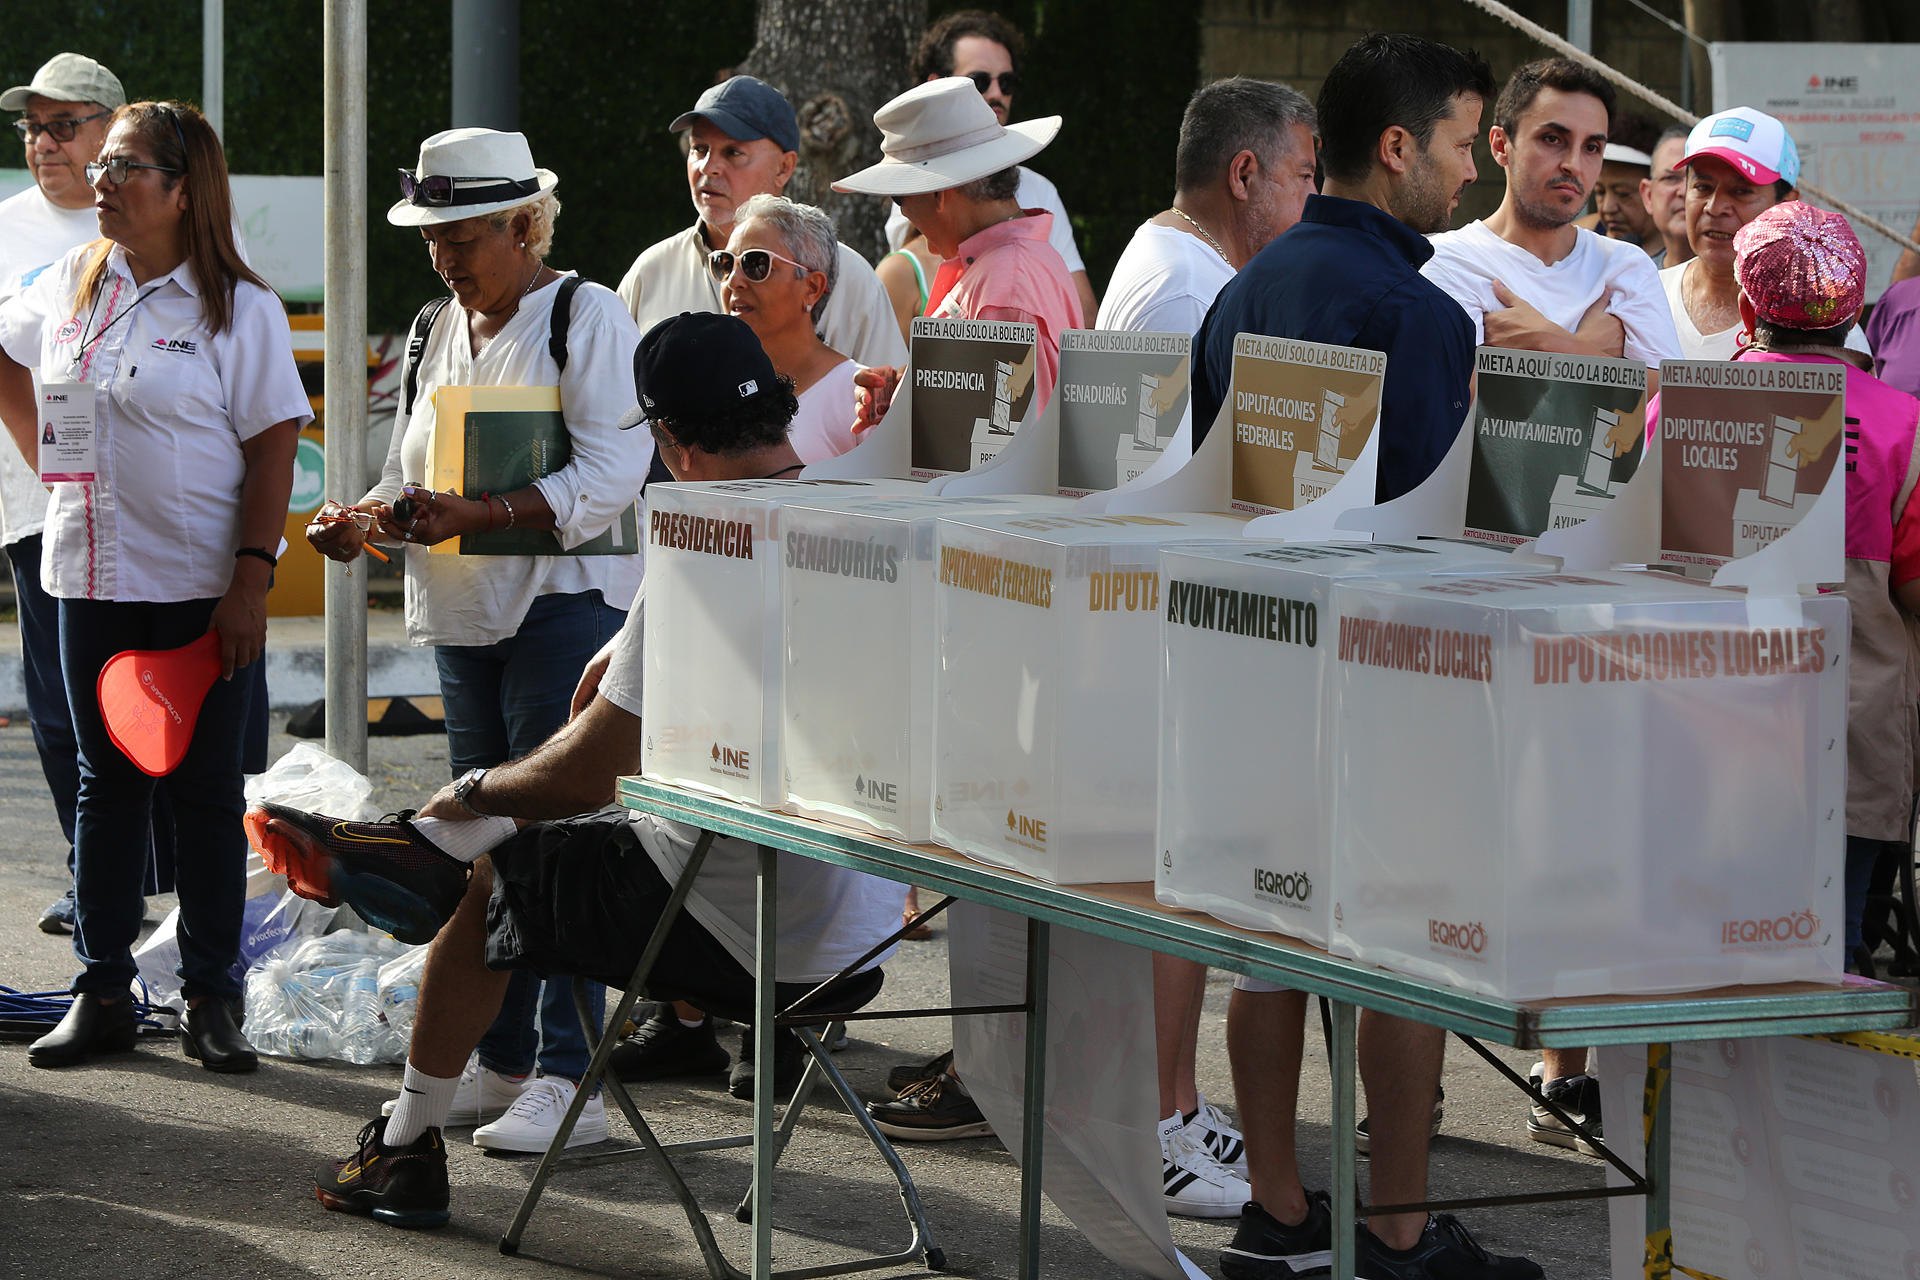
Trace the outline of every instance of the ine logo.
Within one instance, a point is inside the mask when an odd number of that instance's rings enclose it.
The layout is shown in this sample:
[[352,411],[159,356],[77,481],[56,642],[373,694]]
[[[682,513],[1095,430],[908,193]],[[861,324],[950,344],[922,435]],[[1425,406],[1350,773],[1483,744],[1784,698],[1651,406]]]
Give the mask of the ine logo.
[[898,804],[898,787],[896,783],[884,782],[878,779],[867,779],[859,775],[855,781],[854,788],[856,795],[864,798],[876,806],[892,807]]
[[744,780],[750,778],[750,751],[721,745],[716,742],[712,745],[710,771],[722,775]]
[[1857,94],[1861,89],[1858,75],[1838,76],[1823,76],[1815,74],[1809,76],[1806,88],[1810,93]]
[[1046,847],[1047,827],[1046,821],[1018,814],[1010,808],[1006,815],[1007,838],[1012,842],[1031,849],[1043,851]]

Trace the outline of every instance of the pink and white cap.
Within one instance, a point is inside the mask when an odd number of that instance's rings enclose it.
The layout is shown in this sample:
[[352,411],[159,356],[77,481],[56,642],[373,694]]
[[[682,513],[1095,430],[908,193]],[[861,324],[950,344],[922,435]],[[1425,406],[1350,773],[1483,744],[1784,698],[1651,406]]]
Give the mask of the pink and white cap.
[[1797,147],[1781,122],[1776,118],[1755,108],[1737,107],[1709,115],[1698,122],[1688,136],[1681,166],[1687,165],[1700,156],[1714,156],[1731,164],[1752,181],[1769,184],[1781,179],[1797,186],[1801,166]]

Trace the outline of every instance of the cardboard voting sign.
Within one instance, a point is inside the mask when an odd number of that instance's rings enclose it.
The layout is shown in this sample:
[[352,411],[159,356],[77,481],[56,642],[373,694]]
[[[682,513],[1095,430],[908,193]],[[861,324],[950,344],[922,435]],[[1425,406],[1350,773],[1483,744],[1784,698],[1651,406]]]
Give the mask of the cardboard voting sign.
[[912,324],[910,374],[912,380],[911,475],[918,480],[965,472],[998,456],[1027,419],[1034,400],[1037,332],[1034,325],[1004,322],[918,318]]
[[1386,362],[1384,353],[1243,333],[1236,338],[1231,392],[1232,510],[1253,514],[1298,510],[1326,494],[1355,466],[1376,429]]
[[1332,951],[1508,1000],[1683,990],[1752,983],[1841,979],[1841,879],[1848,613],[1839,595],[1806,598],[1791,626],[1753,623],[1747,596],[1667,574],[1641,572],[1432,579],[1382,579],[1336,584],[1329,640],[1336,648],[1334,864],[1339,870]]
[[[1659,430],[1662,455],[1661,562],[1712,568],[1761,552],[1789,535],[1809,514],[1827,487],[1843,454],[1845,369],[1834,364],[1681,361],[1662,363]],[[1821,574],[1801,581],[1836,581],[1839,574]]]
[[1075,497],[1115,488],[1143,474],[1165,455],[1187,410],[1192,344],[1191,335],[1103,330],[1069,330],[1062,334],[1057,402],[1059,406],[1059,493]]
[[1577,525],[1612,508],[1638,469],[1645,452],[1646,368],[1637,362],[1481,347],[1476,354],[1477,396],[1471,421],[1472,455],[1466,502],[1465,537],[1498,545],[1518,546],[1547,532]]

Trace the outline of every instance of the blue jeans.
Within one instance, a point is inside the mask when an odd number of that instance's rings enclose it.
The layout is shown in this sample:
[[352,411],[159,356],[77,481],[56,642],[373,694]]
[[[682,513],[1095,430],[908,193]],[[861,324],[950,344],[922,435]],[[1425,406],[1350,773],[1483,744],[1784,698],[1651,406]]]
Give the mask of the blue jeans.
[[[23,683],[32,734],[60,827],[68,844],[67,865],[70,876],[74,867],[75,814],[80,781],[78,747],[60,663],[58,601],[41,586],[42,534],[32,534],[5,547],[12,568],[22,642]],[[165,788],[155,788],[150,832],[151,850],[144,886],[147,895],[174,891],[173,820]],[[256,694],[258,718],[264,726],[266,708],[264,694]],[[264,663],[256,667],[264,690]]]
[[101,715],[95,688],[106,661],[121,650],[177,648],[204,635],[217,599],[150,603],[63,599],[58,602],[59,653],[78,750],[78,780],[74,844],[76,909],[74,948],[84,967],[71,989],[108,995],[125,994],[137,971],[131,953],[146,909],[142,890],[156,790],[168,792],[173,816],[183,996],[238,999],[242,986],[233,971],[239,956],[247,847],[243,821],[242,749],[255,687],[255,673],[240,672],[231,680],[216,679],[202,704],[192,741],[180,765],[163,781],[139,771],[111,741]]
[[[514,636],[490,645],[435,647],[453,775],[527,756],[565,723],[577,682],[588,661],[622,627],[626,612],[607,605],[599,592],[537,596]],[[584,1032],[572,1000],[571,983],[563,979],[546,982],[526,971],[514,972],[498,1015],[478,1046],[479,1060],[491,1070],[518,1076],[538,1067],[546,1074],[577,1081],[585,1074],[589,1056]],[[596,1022],[604,1017],[605,987],[591,984],[589,1005]]]

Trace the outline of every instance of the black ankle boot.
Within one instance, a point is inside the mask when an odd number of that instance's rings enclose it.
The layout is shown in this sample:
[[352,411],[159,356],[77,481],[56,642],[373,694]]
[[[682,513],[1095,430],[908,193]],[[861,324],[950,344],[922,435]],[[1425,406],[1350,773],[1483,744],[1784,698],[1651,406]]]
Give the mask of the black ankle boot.
[[239,1030],[225,1001],[210,996],[188,1009],[182,1023],[182,1046],[186,1057],[200,1061],[206,1070],[224,1073],[242,1073],[257,1070],[257,1054]]
[[56,1028],[30,1045],[28,1052],[29,1063],[37,1067],[54,1068],[74,1065],[95,1054],[129,1051],[135,1046],[136,1029],[131,1000],[124,996],[109,1005],[92,993],[81,993],[75,996],[68,1011]]

